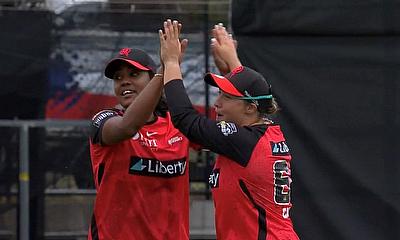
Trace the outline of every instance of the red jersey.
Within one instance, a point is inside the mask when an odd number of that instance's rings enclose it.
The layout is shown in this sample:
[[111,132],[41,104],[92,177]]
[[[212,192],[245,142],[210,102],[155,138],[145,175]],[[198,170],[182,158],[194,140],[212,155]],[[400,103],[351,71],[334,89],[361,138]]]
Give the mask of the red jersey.
[[101,142],[101,131],[105,121],[113,116],[122,116],[123,112],[115,109],[101,111],[92,118],[93,131],[90,142],[90,149],[92,166],[97,193],[93,217],[88,239],[113,240],[132,240],[169,239],[174,240],[189,239],[189,200],[188,153],[189,141],[172,124],[169,114],[165,117],[158,116],[155,122],[145,125],[131,138],[113,145],[103,146]]
[[289,212],[291,207],[290,196],[290,188],[291,178],[290,165],[291,157],[284,138],[279,126],[275,125],[267,128],[264,135],[260,138],[253,150],[247,166],[242,166],[236,162],[222,155],[218,156],[213,172],[210,177],[210,182],[215,205],[216,217],[217,238],[220,239],[240,240],[244,239],[265,240],[295,240],[299,239],[293,229],[292,223],[289,217]]
[[222,240],[295,240],[299,239],[293,228],[289,213],[292,206],[290,199],[291,179],[291,172],[290,167],[291,157],[289,149],[279,126],[272,124],[261,124],[249,126],[238,126],[231,122],[210,120],[196,112],[186,94],[181,80],[175,80],[166,84],[164,88],[172,118],[176,127],[191,140],[220,155],[208,180],[212,189],[215,211],[215,218],[217,239]]

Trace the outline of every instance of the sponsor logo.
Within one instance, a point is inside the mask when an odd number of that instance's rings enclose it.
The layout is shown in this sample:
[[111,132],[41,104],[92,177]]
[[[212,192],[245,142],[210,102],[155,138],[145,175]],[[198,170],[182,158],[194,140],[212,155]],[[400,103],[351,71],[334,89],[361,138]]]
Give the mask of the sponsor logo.
[[174,145],[172,144],[179,142],[183,140],[183,137],[179,136],[175,136],[177,137],[174,137],[168,140],[168,144],[170,145]]
[[211,188],[217,188],[219,185],[219,179],[220,173],[220,169],[214,169],[212,173],[211,175],[210,173],[209,180],[209,184]]
[[282,142],[270,142],[272,151],[272,155],[276,156],[289,155],[290,153],[289,147],[287,145],[285,141],[280,141]]
[[230,123],[223,121],[219,122],[217,124],[223,134],[223,135],[227,136],[233,134],[237,132],[237,128],[235,124],[234,123]]
[[136,157],[131,157],[129,169],[130,174],[147,176],[168,177],[173,177],[180,176],[185,174],[186,166],[186,158],[174,160],[165,161],[161,161],[156,159],[152,159]]
[[159,133],[157,132],[150,132],[146,131],[146,136],[149,137],[153,136],[154,135]]
[[140,144],[143,146],[154,148],[156,148],[158,147],[157,140],[155,139],[151,139],[147,138],[142,134],[139,132],[137,132],[132,138],[132,140],[137,141],[139,141],[139,145]]

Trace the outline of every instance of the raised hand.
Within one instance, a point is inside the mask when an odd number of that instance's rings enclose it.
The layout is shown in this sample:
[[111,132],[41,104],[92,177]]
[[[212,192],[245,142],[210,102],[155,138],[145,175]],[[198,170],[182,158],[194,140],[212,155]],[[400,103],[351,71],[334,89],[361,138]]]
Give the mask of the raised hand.
[[160,55],[161,61],[164,65],[168,63],[179,63],[180,58],[181,54],[181,44],[179,40],[179,35],[180,29],[179,25],[177,21],[173,21],[173,23],[169,18],[168,20],[164,22],[164,34],[162,30],[159,30],[160,44]]
[[[180,41],[181,47],[181,52],[179,58],[179,64],[181,64],[183,60],[184,54],[188,45],[188,40],[186,39],[184,39]],[[161,64],[160,69],[159,67],[158,73],[163,74],[164,72],[164,64],[162,59],[161,59],[160,60]],[[162,39],[161,38],[165,39],[166,36],[164,34],[162,30],[159,30],[160,44]],[[180,23],[178,23],[178,29],[179,37],[181,32],[182,26],[182,24]],[[160,50],[160,58],[161,58],[161,49]]]
[[[188,39],[183,39],[180,41],[181,47],[181,51],[179,59],[179,63],[181,64],[183,60],[184,54],[188,45]],[[180,23],[178,23],[178,32],[180,38],[182,28],[182,24]]]
[[160,59],[164,67],[164,84],[165,84],[174,79],[182,79],[182,74],[180,68],[180,64],[182,60],[184,52],[187,46],[188,41],[186,40],[180,41],[179,38],[182,25],[177,22],[179,21],[172,21],[169,19],[163,23],[164,31],[159,30],[160,46]]
[[237,55],[236,48],[237,50],[237,42],[233,39],[231,34],[228,33],[222,23],[214,26],[214,28],[212,31],[213,38],[211,40],[211,51],[213,55],[215,63],[221,74],[226,74],[235,68],[241,65],[240,61]]
[[214,38],[212,38],[211,41],[211,52],[213,56],[214,60],[214,62],[220,73],[223,75],[227,74],[229,71],[229,67],[225,61],[220,57],[216,49],[216,41],[218,41]]

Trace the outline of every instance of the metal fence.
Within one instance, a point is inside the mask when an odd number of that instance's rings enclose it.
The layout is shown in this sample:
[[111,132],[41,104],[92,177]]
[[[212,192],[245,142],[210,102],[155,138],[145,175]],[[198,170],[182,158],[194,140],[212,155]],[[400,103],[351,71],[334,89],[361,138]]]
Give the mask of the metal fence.
[[36,120],[27,121],[17,120],[0,120],[0,127],[15,127],[19,129],[19,162],[18,185],[19,210],[18,223],[19,235],[19,239],[24,240],[29,240],[29,225],[30,227],[29,218],[30,211],[29,196],[30,179],[29,164],[29,129],[31,128],[56,127],[60,128],[64,127],[88,127],[88,121],[54,121],[48,120],[44,121]]

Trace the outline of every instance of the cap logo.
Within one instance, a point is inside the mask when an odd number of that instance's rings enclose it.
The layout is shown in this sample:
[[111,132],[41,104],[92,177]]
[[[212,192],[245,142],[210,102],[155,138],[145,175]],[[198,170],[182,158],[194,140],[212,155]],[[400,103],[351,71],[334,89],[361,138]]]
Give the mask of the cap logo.
[[120,55],[128,57],[132,50],[133,49],[128,48],[125,48],[121,49],[119,53]]
[[238,66],[240,67],[237,67],[231,71],[229,78],[230,77],[231,77],[243,71],[244,70],[243,66]]

